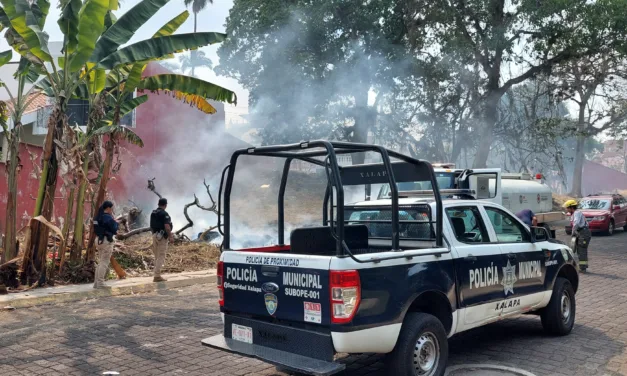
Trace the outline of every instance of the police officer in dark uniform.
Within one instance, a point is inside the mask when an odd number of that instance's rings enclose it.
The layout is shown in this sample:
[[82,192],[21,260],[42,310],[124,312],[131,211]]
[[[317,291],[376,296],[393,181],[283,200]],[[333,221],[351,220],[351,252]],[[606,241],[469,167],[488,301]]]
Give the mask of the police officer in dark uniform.
[[118,232],[118,224],[112,215],[113,205],[112,201],[104,201],[99,209],[97,214],[93,221],[94,225],[94,232],[98,238],[96,248],[98,252],[98,264],[96,270],[94,288],[100,288],[104,287],[104,280],[114,248],[114,241],[113,236]]
[[167,280],[161,277],[161,269],[164,264],[168,246],[168,242],[173,239],[172,230],[172,224],[170,216],[166,211],[167,205],[167,199],[161,198],[158,203],[158,208],[151,213],[150,222],[150,226],[153,237],[152,249],[155,256],[155,261],[153,277],[153,282],[162,282]]

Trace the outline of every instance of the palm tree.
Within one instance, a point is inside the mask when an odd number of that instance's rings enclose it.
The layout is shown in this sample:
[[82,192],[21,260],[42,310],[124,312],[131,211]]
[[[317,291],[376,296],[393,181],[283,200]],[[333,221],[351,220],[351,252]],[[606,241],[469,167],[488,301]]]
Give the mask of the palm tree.
[[[194,14],[194,33],[198,32],[197,31],[197,16],[200,12],[206,8],[208,4],[213,4],[213,0],[183,0],[186,7],[192,6],[192,10]],[[200,53],[196,51],[191,51],[191,62],[197,62],[197,57]],[[193,63],[191,66],[191,76],[194,76],[195,67],[199,65],[204,65],[200,64]]]
[[179,56],[179,61],[181,65],[181,70],[184,74],[191,69],[191,76],[194,76],[194,71],[196,67],[204,67],[211,68],[213,67],[213,63],[211,59],[207,57],[203,51],[192,51],[190,55],[184,54]]

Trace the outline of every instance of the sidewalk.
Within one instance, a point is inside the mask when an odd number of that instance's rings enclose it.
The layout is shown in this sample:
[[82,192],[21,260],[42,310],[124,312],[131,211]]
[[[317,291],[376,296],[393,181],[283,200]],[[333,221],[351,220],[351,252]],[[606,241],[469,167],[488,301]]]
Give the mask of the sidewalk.
[[216,279],[215,270],[206,270],[202,271],[172,274],[164,274],[165,282],[154,283],[152,277],[138,277],[121,280],[112,280],[106,281],[107,288],[99,289],[94,289],[92,284],[69,285],[56,287],[38,288],[25,292],[0,295],[0,309],[22,308],[40,305],[74,301],[83,299],[110,296],[128,295],[182,287],[201,284],[215,283]]

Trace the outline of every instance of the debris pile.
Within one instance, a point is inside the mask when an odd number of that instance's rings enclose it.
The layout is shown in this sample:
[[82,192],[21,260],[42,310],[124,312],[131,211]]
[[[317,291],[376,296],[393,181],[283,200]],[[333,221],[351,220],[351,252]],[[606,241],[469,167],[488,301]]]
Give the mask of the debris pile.
[[[169,244],[165,264],[162,270],[165,273],[174,273],[186,271],[195,271],[215,268],[220,255],[219,245],[203,242],[196,242],[179,240]],[[152,251],[152,237],[147,233],[143,233],[129,238],[123,241],[116,243],[114,257],[129,276],[146,276],[151,274],[154,266],[154,255]]]

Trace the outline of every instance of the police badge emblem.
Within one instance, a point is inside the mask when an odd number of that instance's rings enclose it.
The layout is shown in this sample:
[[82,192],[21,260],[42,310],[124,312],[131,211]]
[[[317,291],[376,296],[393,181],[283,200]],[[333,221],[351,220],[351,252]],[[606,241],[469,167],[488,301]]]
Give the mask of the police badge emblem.
[[517,280],[515,275],[516,265],[511,265],[509,260],[506,267],[502,267],[503,271],[503,279],[501,283],[504,288],[504,292],[507,297],[508,293],[514,294],[514,285]]
[[278,305],[278,300],[276,296],[276,295],[268,293],[264,295],[265,301],[265,305],[267,310],[270,315],[274,315],[277,309]]

